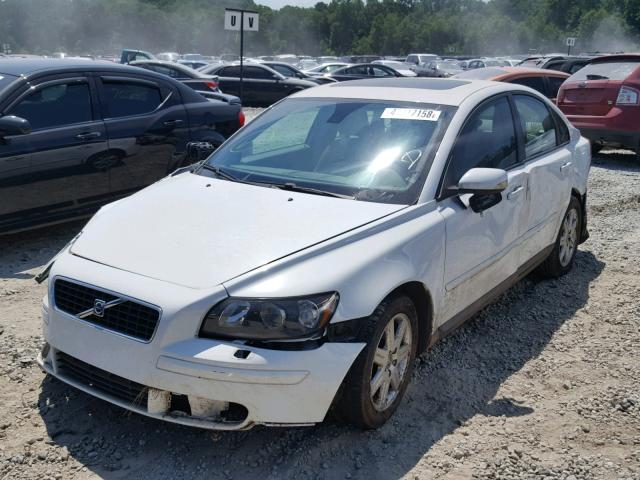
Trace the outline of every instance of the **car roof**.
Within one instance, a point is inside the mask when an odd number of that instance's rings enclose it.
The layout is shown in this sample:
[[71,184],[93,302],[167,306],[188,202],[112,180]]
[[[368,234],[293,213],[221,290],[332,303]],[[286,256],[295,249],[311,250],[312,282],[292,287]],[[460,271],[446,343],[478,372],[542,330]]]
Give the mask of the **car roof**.
[[589,63],[600,63],[610,61],[640,61],[640,54],[636,53],[628,53],[624,54],[615,54],[596,57],[592,59]]
[[283,66],[290,67],[294,69],[298,69],[293,65],[291,64],[286,62],[274,61],[264,61],[259,64],[270,66],[268,65],[278,65]]
[[480,80],[446,79],[432,78],[406,77],[404,78],[381,78],[351,81],[327,84],[304,90],[296,94],[295,98],[344,98],[401,101],[439,104],[443,105],[458,106],[469,96],[481,90],[492,88],[496,94],[505,91],[511,91],[520,90],[530,92],[531,90],[519,85]]
[[107,71],[111,73],[130,73],[149,77],[172,83],[181,93],[186,101],[198,102],[207,100],[189,87],[168,76],[138,67],[116,63],[108,61],[92,60],[57,59],[13,59],[9,60],[1,59],[0,64],[0,74],[20,76],[28,80],[32,77],[42,74],[52,74],[70,72],[76,72]]
[[88,71],[93,70],[100,70],[108,67],[110,71],[119,70],[125,72],[130,71],[132,67],[107,61],[96,60],[78,59],[26,58],[13,58],[0,60],[0,73],[18,76],[22,75],[27,76],[41,72],[49,72],[51,73],[78,70]]

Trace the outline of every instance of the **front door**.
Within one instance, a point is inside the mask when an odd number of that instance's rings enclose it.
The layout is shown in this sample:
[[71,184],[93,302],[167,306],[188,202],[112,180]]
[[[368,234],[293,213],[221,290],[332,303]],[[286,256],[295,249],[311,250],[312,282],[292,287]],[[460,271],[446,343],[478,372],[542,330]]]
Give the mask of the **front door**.
[[[30,88],[9,107],[5,113],[23,118],[31,123],[32,133],[11,139],[11,156],[4,159],[5,176],[15,179],[13,187],[9,192],[11,199],[2,210],[6,215],[9,210],[20,217],[20,222],[47,220],[54,221],[75,213],[87,213],[106,200],[109,193],[109,175],[95,163],[107,149],[106,131],[95,104],[96,98],[88,78],[81,76],[44,80]],[[28,176],[23,176],[27,163],[28,158]]]
[[163,82],[138,78],[131,76],[109,76],[105,75],[98,78],[100,95],[105,117],[109,148],[112,158],[109,166],[111,191],[113,195],[121,196],[126,195],[157,181],[182,163],[190,136],[188,119],[178,91],[172,86]]
[[[450,319],[486,294],[517,271],[519,264],[518,240],[524,228],[522,221],[528,207],[526,193],[528,177],[518,160],[517,140],[510,103],[506,95],[480,105],[468,119],[453,149],[443,181],[443,187],[440,195],[439,210],[445,220],[446,236],[445,271],[445,307],[441,322]],[[508,174],[508,186],[498,204],[480,213],[474,212],[469,206],[469,194],[457,195],[454,188],[462,177],[470,168],[504,168]]]

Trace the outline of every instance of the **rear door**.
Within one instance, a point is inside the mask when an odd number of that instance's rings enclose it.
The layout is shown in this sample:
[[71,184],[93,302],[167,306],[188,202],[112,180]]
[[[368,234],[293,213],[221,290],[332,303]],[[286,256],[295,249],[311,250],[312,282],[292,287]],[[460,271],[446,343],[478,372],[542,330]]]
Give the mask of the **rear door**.
[[[104,203],[109,196],[109,177],[101,162],[108,150],[105,126],[100,116],[96,93],[90,78],[81,74],[71,74],[48,77],[36,80],[3,113],[28,119],[33,131],[27,135],[16,137],[3,162],[7,181],[14,183],[10,190],[3,193],[3,201],[0,206],[0,215],[20,212],[21,220],[37,222],[44,217],[54,220],[76,212],[90,212],[95,204]],[[24,175],[28,163],[28,175]]]
[[249,89],[252,93],[250,100],[255,103],[260,104],[271,104],[286,96],[287,90],[287,86],[283,79],[281,79],[274,73],[262,67],[249,65],[244,67],[244,76],[245,86],[249,84]]
[[[222,92],[233,95],[239,96],[240,92],[239,86],[240,68],[239,66],[228,66],[217,71],[219,88]],[[247,85],[244,85],[244,96],[251,95],[251,91],[246,89]]]
[[114,195],[123,196],[153,183],[181,164],[186,154],[186,144],[190,139],[188,118],[179,91],[174,85],[154,79],[119,74],[116,76],[105,73],[97,77],[101,102],[103,108],[112,164],[110,168],[110,183],[111,191]]
[[525,169],[529,179],[527,194],[530,206],[527,214],[522,253],[524,262],[554,243],[560,218],[567,207],[571,190],[571,176],[573,152],[567,127],[557,114],[550,109],[544,102],[532,96],[524,94],[512,95],[522,135],[521,147],[524,153]]

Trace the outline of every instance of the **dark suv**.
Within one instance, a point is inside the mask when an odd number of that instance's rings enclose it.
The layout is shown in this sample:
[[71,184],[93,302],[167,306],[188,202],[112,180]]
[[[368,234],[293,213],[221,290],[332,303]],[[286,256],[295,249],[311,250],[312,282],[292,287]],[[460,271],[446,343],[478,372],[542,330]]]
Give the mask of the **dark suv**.
[[3,59],[0,68],[0,234],[89,215],[104,204],[125,196],[152,183],[189,162],[187,147],[190,142],[204,141],[219,145],[242,125],[244,117],[240,106],[206,99],[187,86],[163,75],[133,67],[103,62],[45,59]]

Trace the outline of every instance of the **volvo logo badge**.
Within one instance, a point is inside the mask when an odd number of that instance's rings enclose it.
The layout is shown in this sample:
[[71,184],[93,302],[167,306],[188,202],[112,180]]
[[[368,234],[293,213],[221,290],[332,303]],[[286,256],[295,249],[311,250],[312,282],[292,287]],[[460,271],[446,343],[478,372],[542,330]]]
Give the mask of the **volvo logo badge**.
[[100,299],[95,299],[94,302],[93,310],[93,314],[98,317],[103,317],[105,312],[105,307],[106,303],[104,300]]

